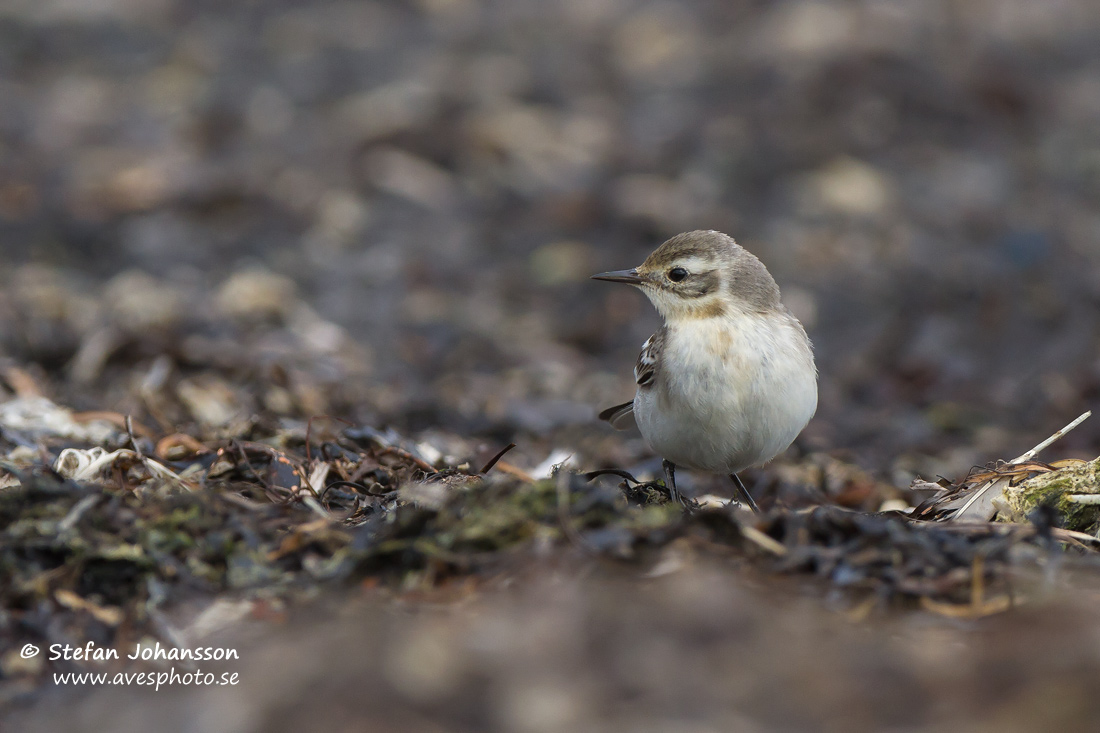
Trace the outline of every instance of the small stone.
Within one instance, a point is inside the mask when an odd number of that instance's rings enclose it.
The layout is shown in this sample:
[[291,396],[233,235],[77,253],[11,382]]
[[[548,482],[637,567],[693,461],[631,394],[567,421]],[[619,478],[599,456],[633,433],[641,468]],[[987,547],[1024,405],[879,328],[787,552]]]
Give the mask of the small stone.
[[297,302],[297,286],[291,279],[262,268],[256,268],[235,273],[221,286],[216,297],[217,306],[227,315],[244,318],[285,317]]

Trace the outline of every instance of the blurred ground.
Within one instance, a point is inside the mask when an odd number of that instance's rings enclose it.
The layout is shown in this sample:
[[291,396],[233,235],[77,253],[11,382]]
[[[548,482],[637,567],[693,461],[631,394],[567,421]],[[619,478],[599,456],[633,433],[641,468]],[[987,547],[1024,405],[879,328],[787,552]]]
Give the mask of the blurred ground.
[[698,731],[989,731],[1086,730],[1098,714],[1097,679],[1100,662],[1094,615],[1095,583],[1073,603],[1062,600],[988,621],[979,628],[908,618],[857,626],[821,612],[819,601],[792,597],[787,587],[765,593],[754,579],[731,580],[728,570],[703,564],[668,576],[641,580],[603,572],[579,580],[551,565],[540,565],[517,593],[493,591],[472,598],[458,590],[445,599],[447,614],[422,603],[413,608],[382,599],[345,605],[339,615],[315,612],[289,623],[290,632],[246,652],[246,664],[203,664],[209,671],[240,670],[240,687],[159,691],[103,688],[100,694],[32,722],[18,715],[12,719],[24,731],[203,731],[209,733],[318,730],[437,731]]
[[[7,0],[0,8],[0,397],[40,390],[62,406],[131,414],[158,437],[176,432],[238,438],[259,423],[299,431],[312,415],[331,414],[380,429],[392,427],[446,459],[481,460],[512,440],[520,444],[508,460],[530,470],[558,449],[576,453],[581,466],[655,467],[639,440],[595,424],[595,411],[631,395],[630,366],[657,319],[640,294],[586,280],[591,272],[635,265],[665,237],[689,228],[726,230],[767,264],[816,344],[821,380],[820,412],[782,466],[749,474],[750,487],[838,456],[867,470],[870,481],[904,487],[916,475],[958,477],[974,464],[1017,455],[1092,405],[1100,390],[1097,309],[1100,281],[1100,9],[1088,0],[865,0],[861,2],[636,2],[632,0],[458,0],[210,3],[197,0]],[[1100,454],[1100,422],[1088,421],[1044,456]],[[723,482],[685,473],[689,488],[729,492]]]

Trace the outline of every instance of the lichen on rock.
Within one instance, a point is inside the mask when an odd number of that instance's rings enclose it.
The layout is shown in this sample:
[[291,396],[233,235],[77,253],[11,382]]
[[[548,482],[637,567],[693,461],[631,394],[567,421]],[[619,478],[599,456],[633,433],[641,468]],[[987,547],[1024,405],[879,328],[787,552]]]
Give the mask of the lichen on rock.
[[1044,506],[1055,510],[1063,528],[1095,534],[1100,528],[1100,458],[1092,461],[1075,463],[1050,472],[1037,475],[1015,486],[1007,487],[997,505],[999,510],[997,516],[998,521],[1026,521],[1035,509]]

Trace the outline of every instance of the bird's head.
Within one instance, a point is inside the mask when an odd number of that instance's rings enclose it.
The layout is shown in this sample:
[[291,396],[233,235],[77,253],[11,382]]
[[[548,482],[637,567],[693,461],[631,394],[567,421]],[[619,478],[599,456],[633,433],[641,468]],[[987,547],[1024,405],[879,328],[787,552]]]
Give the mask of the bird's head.
[[767,269],[756,257],[740,246],[731,237],[716,231],[692,231],[675,236],[660,245],[641,265],[632,269],[596,274],[593,279],[627,283],[641,288],[666,321],[719,317],[734,312],[763,312],[779,307],[779,289]]

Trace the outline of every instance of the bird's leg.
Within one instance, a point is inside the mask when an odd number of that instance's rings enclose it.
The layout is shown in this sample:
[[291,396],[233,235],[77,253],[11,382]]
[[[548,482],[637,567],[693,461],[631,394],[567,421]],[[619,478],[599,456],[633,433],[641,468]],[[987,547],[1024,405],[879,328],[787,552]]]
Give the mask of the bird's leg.
[[760,511],[756,503],[736,473],[732,473],[728,475],[735,483],[739,493],[754,513],[759,513]]
[[675,485],[675,465],[666,459],[662,463],[665,475],[666,485],[670,493],[670,500],[674,502],[679,502],[680,498]]

